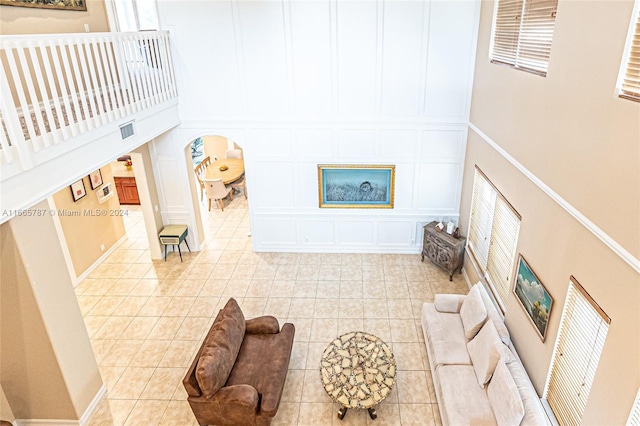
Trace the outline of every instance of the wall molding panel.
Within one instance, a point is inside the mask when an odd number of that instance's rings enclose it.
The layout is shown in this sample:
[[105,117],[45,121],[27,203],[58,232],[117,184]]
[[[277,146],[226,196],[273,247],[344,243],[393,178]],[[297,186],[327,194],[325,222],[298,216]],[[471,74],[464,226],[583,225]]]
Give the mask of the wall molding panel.
[[[181,81],[180,106],[185,120],[229,119],[238,120],[285,117],[289,120],[357,118],[431,118],[433,122],[465,122],[468,116],[479,19],[479,0],[449,2],[433,1],[422,2],[378,0],[349,1],[323,0],[309,2],[275,1],[220,0],[215,2],[190,2],[188,14],[180,3],[162,2],[157,6],[163,25],[171,28],[179,75],[189,77]],[[206,54],[190,41],[194,38],[212,40]],[[190,58],[197,59],[198,67],[187,67]]]
[[[423,224],[435,220],[458,220],[479,16],[479,0],[448,2],[437,1],[343,0],[292,1],[222,0],[214,2],[189,2],[189,13],[177,2],[158,2],[161,23],[174,29],[172,41],[179,63],[178,67],[188,79],[181,79],[180,104],[182,124],[164,143],[173,143],[179,148],[159,150],[158,164],[172,163],[170,169],[182,168],[181,159],[169,158],[166,154],[180,155],[180,148],[201,135],[220,135],[235,141],[244,151],[253,244],[256,251],[351,251],[419,253]],[[395,209],[319,209],[317,164],[392,164],[396,165]],[[164,212],[191,210],[178,192],[184,185],[174,179],[181,174],[177,169],[159,179],[166,184],[162,197],[167,203]],[[195,38],[209,41],[207,52],[190,45]],[[196,62],[198,67],[184,66]]]

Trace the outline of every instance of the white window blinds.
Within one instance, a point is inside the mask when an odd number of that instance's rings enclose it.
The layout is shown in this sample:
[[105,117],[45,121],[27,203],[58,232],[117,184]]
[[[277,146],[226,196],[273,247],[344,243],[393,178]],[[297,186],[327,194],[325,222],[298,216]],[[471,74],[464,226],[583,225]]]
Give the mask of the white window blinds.
[[632,19],[631,26],[631,31],[630,38],[628,42],[626,59],[623,63],[623,68],[619,86],[619,96],[623,98],[629,99],[640,102],[640,6],[637,1],[635,17],[635,26]]
[[635,400],[626,425],[629,426],[640,426],[640,387],[636,396]]
[[516,254],[516,247],[520,224],[520,216],[497,190],[480,170],[476,168],[470,218],[470,223],[468,235],[468,248],[485,275],[491,288],[503,309],[510,291],[513,270]]
[[545,392],[545,397],[559,424],[581,424],[582,418],[608,330],[610,319],[572,276],[563,311],[549,376]]
[[491,54],[491,62],[506,64],[515,68],[545,76],[547,71],[555,23],[557,0],[498,0],[494,20]]

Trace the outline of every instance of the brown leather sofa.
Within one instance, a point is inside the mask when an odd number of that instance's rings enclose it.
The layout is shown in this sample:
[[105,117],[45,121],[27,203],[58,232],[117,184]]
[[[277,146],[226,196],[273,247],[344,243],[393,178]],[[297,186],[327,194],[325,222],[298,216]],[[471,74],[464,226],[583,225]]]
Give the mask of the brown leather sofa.
[[184,386],[188,394],[188,401],[197,420],[200,425],[269,425],[277,412],[286,378],[295,332],[294,324],[288,323],[284,324],[281,331],[277,319],[271,316],[264,316],[253,319],[246,320],[235,299],[231,298],[217,316],[183,381]]

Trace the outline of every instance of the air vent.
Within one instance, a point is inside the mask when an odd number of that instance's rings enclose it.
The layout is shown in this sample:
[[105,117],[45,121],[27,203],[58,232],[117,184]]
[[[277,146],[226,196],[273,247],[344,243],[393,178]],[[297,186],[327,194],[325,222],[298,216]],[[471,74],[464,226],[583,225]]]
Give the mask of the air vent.
[[123,140],[134,135],[135,133],[134,127],[133,122],[130,122],[120,126],[121,135],[122,139]]

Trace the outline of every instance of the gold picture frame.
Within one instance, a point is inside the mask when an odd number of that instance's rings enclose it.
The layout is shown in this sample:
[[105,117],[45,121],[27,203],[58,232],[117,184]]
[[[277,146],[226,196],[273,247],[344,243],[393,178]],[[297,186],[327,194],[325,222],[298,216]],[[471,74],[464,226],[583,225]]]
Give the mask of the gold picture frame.
[[66,10],[81,11],[87,11],[86,0],[0,0],[0,5],[15,6],[22,7]]
[[394,205],[395,165],[323,164],[319,164],[318,168],[319,208],[369,208],[392,209]]

